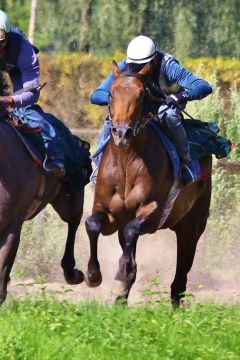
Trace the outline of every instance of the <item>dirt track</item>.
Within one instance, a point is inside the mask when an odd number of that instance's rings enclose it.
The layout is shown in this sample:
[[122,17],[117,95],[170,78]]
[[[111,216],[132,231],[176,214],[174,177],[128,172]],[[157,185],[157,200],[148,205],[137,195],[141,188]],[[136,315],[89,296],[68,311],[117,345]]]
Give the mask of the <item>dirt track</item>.
[[[168,230],[164,230],[151,235],[141,236],[138,242],[137,255],[138,272],[136,281],[130,294],[129,303],[131,304],[141,301],[169,296],[170,285],[174,277],[176,257],[176,247],[175,234]],[[10,296],[18,296],[30,292],[36,292],[40,287],[44,288],[47,293],[55,292],[60,293],[60,297],[66,299],[73,301],[89,299],[109,300],[114,277],[118,266],[118,260],[121,254],[120,246],[118,245],[117,234],[110,237],[100,237],[99,242],[99,256],[103,277],[103,282],[99,288],[88,288],[85,283],[75,286],[69,286],[65,284],[60,267],[59,271],[56,275],[56,282],[47,283],[41,286],[36,285],[32,286],[27,285],[32,280],[19,281],[13,278],[8,288],[8,292]],[[222,303],[227,302],[235,302],[240,300],[240,279],[238,275],[239,264],[236,253],[236,268],[234,265],[234,261],[226,256],[223,262],[219,262],[214,268],[206,269],[205,252],[205,244],[208,240],[207,233],[207,229],[199,242],[194,264],[189,276],[188,287],[188,292],[192,294],[197,301],[210,300]],[[78,236],[78,240],[86,250],[89,248],[87,237],[84,226],[85,225],[81,225]],[[85,204],[85,217],[89,214],[91,208],[93,192],[88,186],[87,191],[87,201]],[[85,272],[87,265],[88,255],[87,253],[84,259],[78,267]],[[148,287],[149,291],[145,291]]]

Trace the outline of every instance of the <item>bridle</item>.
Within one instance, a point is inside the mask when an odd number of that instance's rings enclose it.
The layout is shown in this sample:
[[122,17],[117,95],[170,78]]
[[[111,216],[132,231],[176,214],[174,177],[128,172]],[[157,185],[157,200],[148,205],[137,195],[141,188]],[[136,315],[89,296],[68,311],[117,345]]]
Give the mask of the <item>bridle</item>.
[[[135,136],[139,133],[140,129],[144,128],[149,121],[156,118],[158,114],[158,113],[154,114],[150,111],[148,111],[148,107],[152,102],[159,103],[159,107],[164,100],[165,99],[162,97],[157,97],[151,94],[151,83],[145,79],[142,75],[138,73],[126,72],[122,72],[113,80],[115,81],[121,77],[134,77],[138,79],[143,85],[144,89],[143,99],[144,103],[143,105],[146,109],[145,113],[142,118],[132,121],[133,124],[128,127],[133,131],[133,136]],[[108,105],[107,120],[109,124],[112,131],[115,131],[116,129],[115,125],[113,123],[111,113],[110,105]],[[111,92],[109,92],[109,98],[113,97],[112,96]]]

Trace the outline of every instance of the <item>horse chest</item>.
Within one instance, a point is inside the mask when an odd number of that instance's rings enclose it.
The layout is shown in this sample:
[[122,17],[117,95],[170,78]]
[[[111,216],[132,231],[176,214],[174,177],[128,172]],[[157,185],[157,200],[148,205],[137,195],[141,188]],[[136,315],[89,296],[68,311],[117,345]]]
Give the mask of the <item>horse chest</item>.
[[119,190],[117,188],[115,193],[112,197],[110,202],[109,203],[109,211],[114,215],[115,215],[122,212],[127,212],[131,213],[136,211],[140,205],[141,203],[145,202],[146,198],[146,192],[142,187],[137,185],[127,189],[127,188]]

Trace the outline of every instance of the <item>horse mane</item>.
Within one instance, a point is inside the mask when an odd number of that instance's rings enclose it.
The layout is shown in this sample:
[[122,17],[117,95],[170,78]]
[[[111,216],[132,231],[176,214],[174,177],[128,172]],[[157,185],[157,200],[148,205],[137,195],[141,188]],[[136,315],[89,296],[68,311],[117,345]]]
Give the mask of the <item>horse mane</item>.
[[145,63],[141,64],[133,63],[126,63],[126,64],[123,70],[123,73],[127,73],[131,74],[138,73],[141,71],[146,64]]
[[155,64],[151,62],[141,64],[133,63],[126,63],[125,67],[121,71],[118,66],[114,59],[112,62],[112,68],[115,81],[118,77],[127,76],[132,76],[137,78],[141,81],[145,88],[148,92],[149,96],[149,100],[151,103],[160,104],[164,99],[164,95],[158,85],[154,80],[153,71]]
[[[154,64],[150,63],[136,64],[138,63],[126,63],[126,64],[121,73],[124,76],[134,76],[138,78],[144,85],[149,91],[150,95],[155,98],[155,103],[157,98],[159,98],[163,99],[164,97],[163,93],[158,85],[154,80],[154,76],[150,76],[152,75],[152,71]],[[142,74],[142,70],[143,72],[145,67],[146,67],[147,72],[146,74]]]

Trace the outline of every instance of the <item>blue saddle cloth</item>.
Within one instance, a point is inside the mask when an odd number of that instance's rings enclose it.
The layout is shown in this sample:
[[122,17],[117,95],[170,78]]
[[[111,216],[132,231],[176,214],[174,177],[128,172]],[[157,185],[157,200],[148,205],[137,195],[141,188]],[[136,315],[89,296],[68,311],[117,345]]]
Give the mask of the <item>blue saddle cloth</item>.
[[[155,130],[168,153],[172,166],[173,173],[175,181],[179,181],[180,173],[180,168],[179,170],[180,164],[179,157],[175,147],[171,140],[169,138],[164,132],[158,124],[153,120],[152,120],[146,125],[151,127]],[[197,179],[201,177],[201,168],[198,160],[192,160],[192,165],[194,173],[194,177]]]

